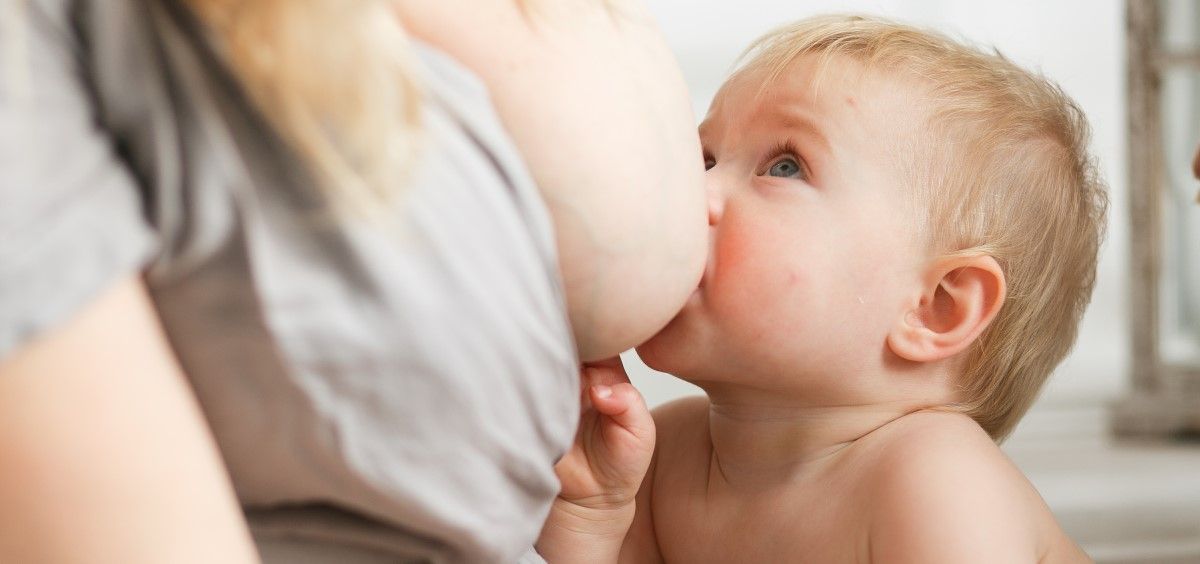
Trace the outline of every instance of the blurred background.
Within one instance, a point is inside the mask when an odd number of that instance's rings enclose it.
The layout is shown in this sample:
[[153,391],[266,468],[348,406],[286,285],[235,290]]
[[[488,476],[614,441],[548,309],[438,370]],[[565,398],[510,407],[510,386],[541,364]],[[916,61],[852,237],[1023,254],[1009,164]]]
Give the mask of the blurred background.
[[[933,28],[970,42],[998,49],[1005,56],[1058,82],[1085,110],[1093,127],[1092,149],[1111,188],[1110,222],[1092,303],[1083,321],[1076,348],[1050,380],[1040,399],[1003,448],[1031,479],[1069,533],[1099,562],[1200,562],[1200,440],[1200,275],[1200,206],[1194,202],[1200,182],[1191,177],[1191,160],[1200,138],[1200,0],[1036,0],[973,2],[954,0],[748,0],[698,3],[691,0],[648,0],[683,70],[699,120],[739,54],[751,41],[771,28],[814,14],[840,12],[882,15]],[[699,390],[670,376],[647,369],[632,353],[625,353],[631,376],[652,406]]]

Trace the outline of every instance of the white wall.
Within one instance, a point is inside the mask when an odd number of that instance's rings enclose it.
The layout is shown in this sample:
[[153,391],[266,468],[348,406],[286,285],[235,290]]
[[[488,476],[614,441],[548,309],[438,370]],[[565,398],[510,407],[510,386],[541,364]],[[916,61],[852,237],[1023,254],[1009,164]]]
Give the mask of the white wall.
[[[736,57],[755,37],[772,28],[810,15],[833,12],[849,12],[882,15],[937,29],[971,41],[995,47],[1019,64],[1039,70],[1060,84],[1086,110],[1094,130],[1093,149],[1112,188],[1109,236],[1102,255],[1093,303],[1083,322],[1077,347],[1052,378],[1038,406],[1042,408],[1103,401],[1124,391],[1129,355],[1126,306],[1127,222],[1124,86],[1124,3],[1118,0],[1068,0],[1044,1],[878,0],[742,0],[736,1],[648,0],[669,43],[678,58],[690,87],[699,120]],[[653,372],[626,353],[631,376],[652,405],[698,390],[668,375]]]

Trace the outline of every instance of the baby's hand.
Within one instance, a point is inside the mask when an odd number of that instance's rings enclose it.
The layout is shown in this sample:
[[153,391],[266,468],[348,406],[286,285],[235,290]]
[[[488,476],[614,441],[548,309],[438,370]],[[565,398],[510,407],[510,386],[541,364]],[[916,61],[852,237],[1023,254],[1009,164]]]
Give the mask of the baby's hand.
[[583,393],[581,418],[574,445],[554,467],[562,487],[536,545],[538,552],[548,561],[556,564],[578,562],[616,562],[624,539],[634,517],[636,494],[651,462],[656,436],[654,423],[641,395],[630,383],[619,357],[585,365],[581,372]]
[[562,484],[560,499],[584,508],[610,510],[633,505],[635,496],[650,463],[655,443],[655,425],[642,396],[630,383],[619,356],[607,360],[584,365],[581,376],[583,388],[583,409],[574,445],[554,468]]

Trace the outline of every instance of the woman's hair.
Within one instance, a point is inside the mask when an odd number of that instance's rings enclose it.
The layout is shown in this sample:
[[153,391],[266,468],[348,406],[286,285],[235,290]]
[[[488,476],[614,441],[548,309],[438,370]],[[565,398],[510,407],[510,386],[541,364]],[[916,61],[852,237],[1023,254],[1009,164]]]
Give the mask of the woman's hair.
[[820,68],[835,58],[855,61],[869,71],[887,73],[913,86],[928,120],[910,148],[897,148],[895,156],[913,196],[921,242],[928,245],[930,256],[991,255],[1002,266],[1007,286],[1007,298],[996,318],[972,346],[962,364],[959,409],[973,418],[996,440],[1003,440],[1032,403],[1048,376],[1070,350],[1076,338],[1079,321],[1092,293],[1108,204],[1106,188],[1089,153],[1089,128],[1082,110],[1054,83],[1015,65],[996,52],[984,52],[929,31],[879,19],[854,16],[829,16],[802,21],[767,34],[749,48],[747,67],[764,69],[771,78],[785,72],[798,57],[815,56]]
[[230,66],[259,110],[308,166],[334,212],[368,215],[395,196],[414,162],[420,138],[422,93],[407,38],[397,15],[385,0],[187,0],[187,4],[220,42]]

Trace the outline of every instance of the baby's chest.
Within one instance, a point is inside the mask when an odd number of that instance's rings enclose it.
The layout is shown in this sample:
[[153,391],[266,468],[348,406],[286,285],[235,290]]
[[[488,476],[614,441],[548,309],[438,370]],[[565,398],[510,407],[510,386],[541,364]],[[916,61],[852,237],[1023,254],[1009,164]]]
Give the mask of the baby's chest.
[[654,514],[655,526],[661,552],[667,562],[868,562],[866,517],[845,496],[829,490],[825,496],[806,490],[769,492],[763,495],[745,496],[725,495],[717,491],[705,491],[705,495],[696,495],[703,490],[683,483],[677,483],[659,490],[656,483]]

